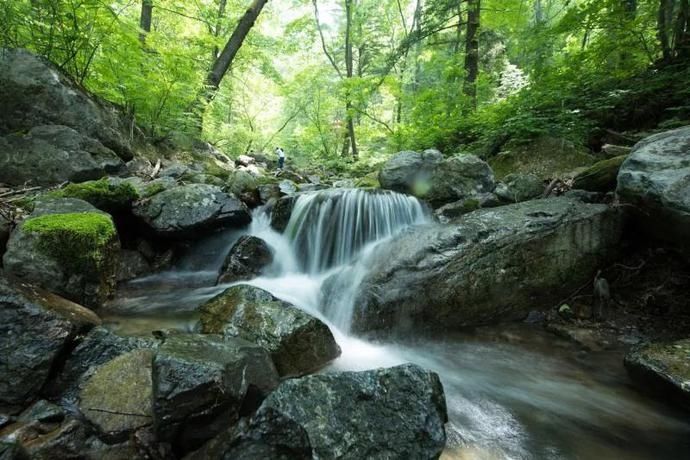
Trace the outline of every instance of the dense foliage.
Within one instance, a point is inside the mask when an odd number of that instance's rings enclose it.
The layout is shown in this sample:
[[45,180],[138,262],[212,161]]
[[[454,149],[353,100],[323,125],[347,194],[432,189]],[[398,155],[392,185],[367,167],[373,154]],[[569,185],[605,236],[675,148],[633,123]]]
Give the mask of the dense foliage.
[[[380,161],[393,150],[436,147],[446,151],[464,148],[491,155],[508,139],[525,140],[544,134],[596,147],[595,132],[602,129],[647,128],[689,117],[688,58],[690,27],[687,0],[387,0],[292,0],[267,2],[209,106],[202,105],[204,137],[232,155],[284,146],[293,159],[313,165],[340,166],[358,152],[365,165]],[[120,105],[154,141],[197,129],[194,120],[209,70],[251,2],[247,0],[110,0],[5,0],[0,3],[1,47],[27,47],[51,60],[89,90]],[[147,5],[151,14],[150,31],[141,18]]]

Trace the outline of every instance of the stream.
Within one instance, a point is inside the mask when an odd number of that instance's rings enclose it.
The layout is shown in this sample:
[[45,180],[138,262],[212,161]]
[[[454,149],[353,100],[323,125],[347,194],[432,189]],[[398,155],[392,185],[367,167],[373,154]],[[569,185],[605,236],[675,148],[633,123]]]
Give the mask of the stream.
[[[413,362],[438,373],[444,385],[449,415],[447,447],[442,459],[667,459],[690,458],[690,422],[686,415],[635,392],[622,365],[622,352],[587,352],[534,326],[519,324],[505,325],[445,336],[431,341],[412,337],[404,343],[385,344],[366,342],[348,333],[357,286],[367,272],[367,258],[375,246],[413,225],[431,223],[430,216],[416,199],[390,192],[368,192],[360,190],[330,190],[300,195],[285,233],[280,234],[271,229],[268,216],[262,208],[255,211],[252,225],[244,230],[225,230],[196,243],[172,270],[132,281],[121,286],[116,299],[109,305],[103,322],[117,333],[146,336],[153,330],[172,328],[192,331],[197,320],[196,307],[231,285],[214,285],[225,255],[240,236],[250,234],[264,239],[274,250],[275,260],[263,276],[245,283],[261,288],[327,322],[342,350],[342,355],[322,372],[369,369]],[[329,290],[322,290],[325,281],[330,278]]]

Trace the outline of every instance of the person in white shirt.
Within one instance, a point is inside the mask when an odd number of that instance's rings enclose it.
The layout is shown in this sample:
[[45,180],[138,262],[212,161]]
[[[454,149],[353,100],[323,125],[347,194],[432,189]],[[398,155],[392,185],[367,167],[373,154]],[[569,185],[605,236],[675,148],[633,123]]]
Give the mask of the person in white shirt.
[[276,147],[275,151],[278,157],[278,167],[281,171],[284,167],[285,161],[286,156],[284,150],[280,147]]

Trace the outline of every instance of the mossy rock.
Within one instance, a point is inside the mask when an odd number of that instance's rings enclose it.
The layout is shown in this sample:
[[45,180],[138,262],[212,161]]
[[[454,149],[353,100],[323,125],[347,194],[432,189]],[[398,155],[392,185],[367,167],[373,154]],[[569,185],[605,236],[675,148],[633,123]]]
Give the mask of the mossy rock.
[[627,154],[609,159],[600,161],[576,175],[574,179],[573,188],[595,192],[606,192],[614,190],[616,187],[618,173],[622,164],[627,157]]
[[62,189],[50,193],[49,195],[56,197],[75,198],[83,200],[91,204],[97,208],[108,211],[116,211],[129,208],[133,202],[139,198],[139,194],[132,184],[122,180],[113,178],[104,178],[96,181],[91,181],[75,184],[69,184]]
[[359,188],[380,188],[380,185],[377,172],[373,172],[355,180],[355,186]]
[[[115,285],[115,276],[120,247],[117,233],[111,217],[93,208],[93,212],[49,213],[35,215],[24,222],[11,235],[3,261],[6,271],[20,278],[25,279],[76,302],[92,308],[100,307],[113,293]],[[83,203],[84,207],[89,205],[83,201],[72,200]]]
[[509,142],[500,154],[490,159],[489,163],[492,168],[497,179],[501,180],[506,176],[512,173],[534,173],[542,180],[561,177],[580,167],[588,167],[596,162],[596,158],[591,155],[587,149],[565,140],[551,137],[541,137],[529,143],[521,143]]

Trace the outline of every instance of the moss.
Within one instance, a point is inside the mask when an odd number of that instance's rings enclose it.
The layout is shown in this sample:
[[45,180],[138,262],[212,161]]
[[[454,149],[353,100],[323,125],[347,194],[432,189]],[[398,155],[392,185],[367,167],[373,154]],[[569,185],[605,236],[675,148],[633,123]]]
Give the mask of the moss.
[[573,188],[597,192],[606,192],[612,190],[616,187],[618,173],[622,164],[628,155],[622,155],[614,158],[599,161],[584,171],[578,174],[574,179]]
[[482,206],[479,200],[475,199],[468,199],[463,202],[463,212],[468,213],[478,209]]
[[99,213],[85,212],[87,213],[49,214],[29,219],[24,223],[23,230],[28,233],[38,235],[38,248],[46,254],[64,265],[77,271],[84,272],[92,270],[100,271],[107,264],[111,262],[112,252],[117,233],[110,217]]
[[166,187],[161,183],[159,182],[155,182],[157,183],[152,183],[146,186],[142,194],[141,198],[148,198],[153,196],[165,190]]
[[56,197],[83,199],[99,209],[108,210],[117,210],[127,208],[135,200],[139,198],[139,195],[134,187],[130,183],[115,181],[104,178],[103,179],[76,184],[70,184],[60,190],[47,194]]

